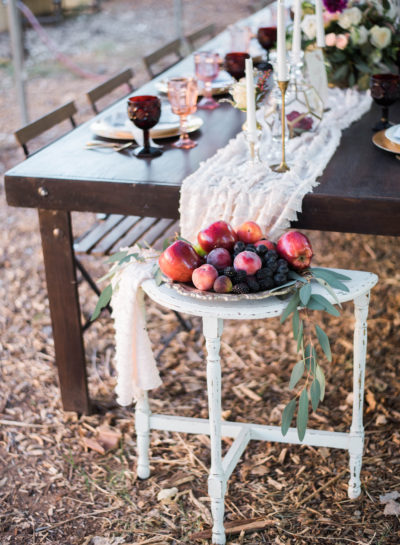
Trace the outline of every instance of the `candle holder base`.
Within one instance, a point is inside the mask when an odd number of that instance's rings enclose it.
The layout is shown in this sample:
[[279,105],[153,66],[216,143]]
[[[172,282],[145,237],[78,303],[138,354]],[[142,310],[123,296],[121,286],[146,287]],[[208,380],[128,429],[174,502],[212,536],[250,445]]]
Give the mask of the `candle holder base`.
[[270,165],[271,170],[278,173],[283,173],[289,171],[290,171],[290,167],[288,166],[286,162],[282,162],[279,164]]

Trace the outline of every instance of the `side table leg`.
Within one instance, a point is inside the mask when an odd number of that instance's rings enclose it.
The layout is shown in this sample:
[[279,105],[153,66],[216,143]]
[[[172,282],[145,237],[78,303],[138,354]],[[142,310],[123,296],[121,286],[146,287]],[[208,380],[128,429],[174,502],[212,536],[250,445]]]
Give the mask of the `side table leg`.
[[350,444],[349,448],[350,460],[350,476],[348,492],[349,498],[354,499],[358,497],[361,491],[360,484],[360,476],[364,443],[363,412],[364,388],[367,342],[367,321],[369,301],[369,292],[354,299],[355,324],[354,337],[353,385],[353,403],[352,422],[350,430]]
[[91,411],[87,385],[85,356],[81,324],[79,299],[76,275],[70,214],[64,211],[39,210],[39,219],[47,286],[53,333],[57,366],[63,406],[64,410],[87,414]]
[[150,429],[150,410],[148,400],[148,395],[146,391],[142,391],[139,396],[136,404],[135,413],[135,423],[137,438],[137,476],[141,479],[146,479],[150,476],[149,457]]
[[223,320],[215,317],[203,318],[203,332],[206,340],[207,356],[207,386],[208,392],[209,414],[211,449],[211,466],[208,481],[208,490],[211,501],[211,510],[213,519],[212,544],[223,545],[226,543],[225,531],[223,523],[224,513],[224,497],[226,489],[226,483],[222,466],[221,435],[221,369],[219,352],[220,350],[220,339],[223,328]]

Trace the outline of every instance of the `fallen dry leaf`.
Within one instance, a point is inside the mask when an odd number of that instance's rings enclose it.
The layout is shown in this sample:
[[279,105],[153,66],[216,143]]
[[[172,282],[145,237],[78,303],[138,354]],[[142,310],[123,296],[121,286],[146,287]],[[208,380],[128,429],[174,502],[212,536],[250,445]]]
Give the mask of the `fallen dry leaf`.
[[381,504],[384,504],[389,502],[390,501],[398,499],[400,497],[400,493],[398,491],[394,491],[380,496],[379,499]]
[[386,503],[384,511],[384,515],[394,515],[399,516],[400,514],[400,504],[393,500],[390,500]]

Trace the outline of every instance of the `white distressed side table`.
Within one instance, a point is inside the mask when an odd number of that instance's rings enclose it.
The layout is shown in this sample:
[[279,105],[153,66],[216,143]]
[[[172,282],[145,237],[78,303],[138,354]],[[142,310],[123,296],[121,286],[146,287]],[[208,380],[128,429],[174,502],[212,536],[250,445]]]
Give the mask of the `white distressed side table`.
[[[209,410],[209,419],[204,419],[152,414],[149,408],[147,392],[142,391],[136,404],[135,417],[138,456],[137,471],[138,477],[144,479],[150,476],[148,449],[151,429],[209,435],[211,443],[211,466],[208,481],[208,491],[210,496],[213,521],[212,542],[218,545],[224,545],[226,540],[223,522],[224,514],[224,498],[227,481],[250,440],[257,440],[345,449],[350,453],[350,476],[348,494],[350,498],[357,498],[360,493],[360,475],[364,442],[363,413],[364,382],[367,342],[367,320],[370,290],[378,281],[378,276],[367,272],[332,269],[351,278],[346,282],[349,292],[334,290],[340,302],[354,301],[355,323],[354,331],[353,396],[352,424],[348,433],[307,429],[304,439],[300,442],[295,428],[290,428],[286,435],[282,435],[280,427],[248,423],[223,421],[221,415],[221,369],[219,351],[224,319],[243,320],[268,318],[280,316],[288,303],[273,297],[263,300],[217,301],[202,300],[183,295],[165,285],[157,286],[154,280],[146,280],[141,287],[152,300],[167,308],[202,318],[207,351],[207,383]],[[226,456],[222,459],[221,436],[235,438]],[[334,305],[334,299],[319,284],[312,282],[312,292],[322,294]]]

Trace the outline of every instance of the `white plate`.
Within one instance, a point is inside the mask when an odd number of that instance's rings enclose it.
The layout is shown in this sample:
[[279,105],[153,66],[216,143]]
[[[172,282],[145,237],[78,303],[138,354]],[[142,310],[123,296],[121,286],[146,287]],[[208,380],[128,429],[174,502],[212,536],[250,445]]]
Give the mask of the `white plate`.
[[[125,113],[121,112],[106,115],[91,124],[90,128],[95,135],[100,137],[112,139],[125,140],[132,140],[134,137],[130,122]],[[179,117],[168,111],[162,115],[159,123],[149,131],[152,139],[173,137],[179,135]],[[189,133],[196,131],[203,125],[203,121],[199,116],[192,115],[187,117],[187,128]]]
[[[220,71],[216,79],[212,83],[212,94],[215,95],[224,94],[228,92],[230,87],[235,81],[226,71]],[[162,93],[167,94],[168,88],[168,79],[163,79],[156,82],[155,86],[158,91]],[[200,97],[203,93],[203,82],[199,81],[198,80],[199,92]]]
[[385,135],[387,139],[396,144],[400,144],[400,124],[398,124],[391,127],[385,131]]

